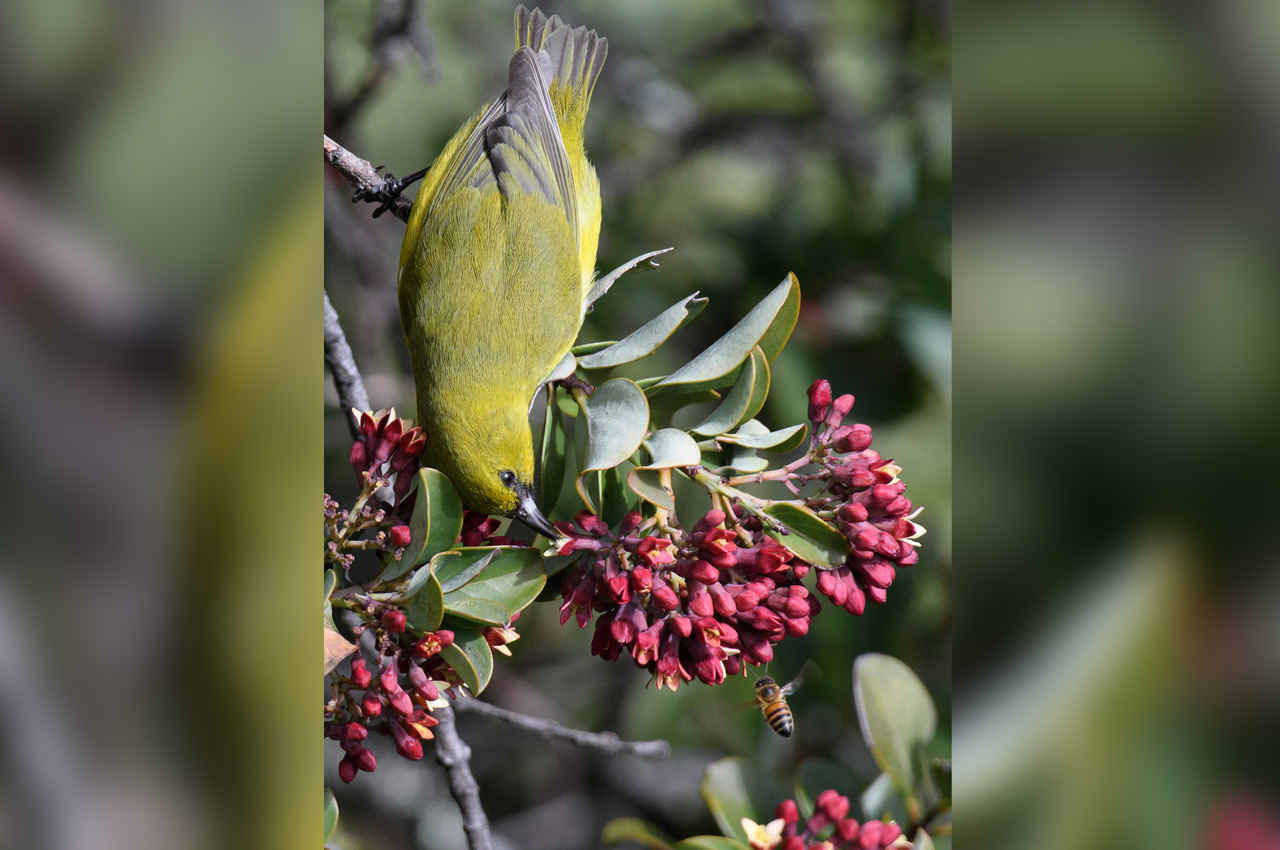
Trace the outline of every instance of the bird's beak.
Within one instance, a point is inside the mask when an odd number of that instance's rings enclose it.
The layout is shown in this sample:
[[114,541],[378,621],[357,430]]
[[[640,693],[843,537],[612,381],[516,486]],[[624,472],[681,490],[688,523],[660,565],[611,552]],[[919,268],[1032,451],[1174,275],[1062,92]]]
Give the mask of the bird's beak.
[[555,541],[558,534],[552,525],[541,512],[532,493],[527,491],[523,488],[518,488],[519,506],[512,516],[550,540]]

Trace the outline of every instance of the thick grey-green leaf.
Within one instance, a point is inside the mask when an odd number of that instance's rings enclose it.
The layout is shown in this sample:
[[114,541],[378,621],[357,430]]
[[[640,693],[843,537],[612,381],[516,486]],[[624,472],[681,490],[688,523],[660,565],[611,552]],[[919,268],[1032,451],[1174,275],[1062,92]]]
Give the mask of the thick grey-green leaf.
[[534,600],[545,584],[546,580],[541,553],[533,548],[504,546],[494,547],[482,572],[462,585],[456,585],[445,595],[446,610],[452,614],[460,599],[467,597],[491,600],[513,613],[522,610]]
[[689,434],[678,429],[669,428],[656,431],[647,438],[643,444],[650,457],[649,463],[630,471],[627,476],[627,486],[641,498],[667,510],[675,510],[673,493],[662,483],[662,470],[697,465],[701,462],[701,452],[697,444]]
[[784,534],[776,528],[766,527],[766,533],[798,557],[820,567],[834,568],[842,564],[851,550],[850,544],[843,534],[808,509],[803,506],[780,502],[767,505],[763,511],[781,523],[789,533]]
[[[659,264],[652,262],[652,258],[674,250],[674,248],[667,248],[645,253],[638,256],[616,268],[594,283],[588,294],[586,301],[587,308],[591,309],[597,300],[608,291],[618,278],[634,269],[641,271],[657,269]],[[640,263],[648,263],[638,269]]]
[[777,312],[773,321],[758,344],[771,364],[785,347],[795,326],[799,313],[801,297],[798,281],[793,273],[788,273],[787,281],[790,285],[787,300]]
[[584,476],[592,472],[610,469],[626,461],[640,446],[649,425],[649,407],[643,392],[630,380],[619,378],[609,381],[597,388],[593,394],[585,400],[577,426],[580,473],[576,482],[576,489],[586,504],[596,510],[600,508],[599,500],[593,502],[585,488]]
[[332,836],[336,829],[339,813],[338,805],[334,794],[331,788],[325,786],[324,793],[324,841],[327,843]]
[[728,445],[724,451],[725,463],[721,470],[729,472],[738,472],[746,474],[752,474],[764,471],[769,468],[769,463],[766,459],[759,457],[755,450],[740,446]]
[[485,547],[462,547],[437,554],[430,562],[430,567],[439,582],[443,593],[450,593],[466,584],[487,567],[490,562],[501,552],[500,548],[495,546]]
[[434,555],[451,547],[461,531],[463,508],[456,490],[444,474],[435,469],[423,468],[418,471],[416,496],[410,524],[411,540],[399,562],[392,562],[381,576],[383,580],[396,578],[411,569],[430,560]]
[[577,361],[575,357],[572,353],[567,353],[553,370],[547,376],[542,383],[546,383],[563,380],[568,377],[574,374],[576,370]]
[[738,374],[736,381],[719,406],[702,422],[690,430],[704,436],[713,436],[726,433],[757,414],[767,398],[770,386],[770,371],[767,359],[760,348],[756,346]]
[[495,600],[456,593],[444,597],[444,613],[451,618],[456,618],[480,625],[502,628],[510,623],[511,611]]
[[421,566],[413,575],[407,587],[401,595],[403,609],[409,628],[426,633],[439,628],[443,614],[443,591],[429,564]]
[[[759,344],[767,357],[771,350],[763,345],[777,319],[787,323],[791,304],[798,298],[798,285],[790,274],[786,279],[758,304],[733,328],[691,361],[673,373],[653,389],[658,392],[678,387],[688,390],[709,389],[726,386],[733,382],[739,368]],[[776,338],[770,337],[770,347],[778,344]],[[794,315],[788,321],[794,326]]]
[[705,306],[708,300],[695,293],[669,308],[615,345],[577,359],[579,367],[586,369],[602,369],[614,367],[643,358],[657,350],[673,333],[699,313]]
[[705,771],[700,788],[701,794],[723,834],[743,843],[749,842],[740,820],[745,816],[758,823],[765,823],[772,819],[772,810],[785,796],[782,787],[757,765],[742,757],[729,757],[713,762]]
[[[807,424],[803,423],[776,431],[769,431],[761,426],[764,433],[742,433],[745,427],[735,434],[723,434],[715,438],[719,443],[736,445],[754,449],[762,449],[777,453],[790,451],[802,444],[807,437]],[[751,420],[751,424],[757,421]]]
[[638,818],[617,818],[607,823],[602,832],[602,839],[606,844],[613,845],[628,841],[638,843],[651,850],[672,850],[670,843],[671,839],[661,829]]
[[907,665],[893,657],[869,652],[856,659],[853,669],[853,693],[863,737],[878,765],[890,776],[901,795],[908,799],[913,798],[924,778],[921,751],[936,733],[936,710],[925,686]]
[[487,685],[492,675],[493,665],[492,651],[481,630],[467,629],[456,629],[453,644],[441,650],[441,655],[457,672],[473,695],[478,695]]
[[324,575],[324,604],[328,607],[332,593],[336,586],[337,580],[336,572],[332,569],[326,569]]
[[588,355],[605,349],[617,344],[618,340],[608,340],[576,345],[571,349],[571,353],[576,357]]

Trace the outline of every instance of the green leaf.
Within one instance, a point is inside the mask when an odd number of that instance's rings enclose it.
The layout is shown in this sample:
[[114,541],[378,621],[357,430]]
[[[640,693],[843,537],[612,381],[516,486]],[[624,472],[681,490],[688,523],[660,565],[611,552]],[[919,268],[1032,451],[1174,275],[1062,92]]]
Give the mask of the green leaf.
[[921,750],[934,737],[937,721],[936,710],[925,686],[906,664],[888,655],[869,653],[856,658],[853,669],[853,693],[863,737],[878,765],[890,778],[911,809],[911,801],[924,778]]
[[337,580],[336,572],[332,569],[326,569],[324,575],[324,606],[328,607],[333,592],[336,586]]
[[324,791],[324,841],[327,843],[334,833],[337,825],[339,812],[336,798],[331,788],[325,786]]
[[785,347],[793,330],[798,318],[801,300],[798,281],[793,273],[789,273],[786,282],[790,284],[787,298],[758,344],[771,364]]
[[576,345],[572,348],[570,353],[577,357],[592,354],[617,344],[617,340],[610,340]]
[[559,497],[563,482],[566,467],[567,435],[562,416],[555,400],[557,391],[554,385],[548,385],[539,460],[541,504],[546,511],[551,511]]
[[408,626],[414,630],[424,632],[434,631],[440,626],[444,611],[443,591],[430,565],[424,565],[415,572],[402,598],[406,600],[402,605]]
[[455,593],[444,598],[444,613],[469,623],[502,628],[509,624],[512,611],[494,600]]
[[917,833],[915,840],[912,845],[912,850],[934,850],[934,844],[928,833],[921,828]]
[[579,357],[578,366],[584,369],[604,369],[614,367],[643,358],[653,353],[678,329],[700,313],[708,301],[695,293],[674,305],[619,342],[598,352]]
[[768,822],[775,807],[785,796],[782,787],[755,764],[742,757],[729,757],[713,762],[705,771],[700,788],[701,794],[723,834],[744,843],[749,841],[740,820],[745,816],[756,822]]
[[760,348],[756,346],[740,371],[732,388],[718,407],[702,422],[690,430],[704,436],[713,436],[726,433],[757,414],[764,404],[770,388],[770,373],[768,362]]
[[807,424],[803,423],[776,431],[770,431],[756,420],[747,421],[735,434],[723,434],[715,438],[718,443],[742,446],[753,449],[762,449],[777,453],[790,451],[802,444],[807,437]]
[[583,479],[591,473],[613,468],[627,460],[639,447],[647,431],[649,420],[649,407],[643,392],[630,380],[618,378],[599,386],[592,395],[585,400],[575,435],[578,443],[579,465],[580,472],[576,481],[576,488],[583,501],[599,515],[599,494],[594,504],[585,488],[588,482]]
[[904,803],[889,774],[881,773],[865,790],[861,796],[859,802],[864,820],[882,820],[886,815],[900,825],[909,823],[909,817]]
[[492,675],[493,665],[492,651],[480,630],[463,628],[455,630],[453,644],[442,649],[440,655],[454,668],[473,695],[478,695],[487,685]]
[[793,275],[789,276],[728,332],[700,354],[654,387],[655,392],[679,386],[686,390],[714,389],[732,384],[742,363],[749,358],[755,347],[759,344],[766,357],[775,356],[780,345],[777,332],[772,332],[775,321],[786,325],[787,336],[795,320],[792,304],[798,309],[798,286]]
[[461,547],[437,554],[430,562],[431,570],[435,575],[444,593],[450,593],[466,584],[487,567],[492,560],[499,554],[500,548],[492,545],[483,547]]
[[678,429],[670,428],[657,430],[642,442],[650,457],[649,463],[631,470],[627,476],[627,483],[631,490],[645,500],[670,511],[675,510],[673,493],[663,485],[661,470],[698,465],[701,461],[701,452],[696,442],[685,432]]
[[951,809],[952,785],[952,768],[950,759],[932,758],[929,763],[930,774],[941,798],[940,805],[941,810],[946,811]]
[[383,581],[398,577],[412,568],[427,562],[436,554],[451,547],[458,537],[462,524],[462,504],[454,487],[444,474],[434,469],[425,468],[418,470],[417,493],[413,512],[410,522],[411,540],[400,561],[391,563],[381,577]]
[[730,445],[725,449],[725,465],[721,468],[727,471],[734,471],[747,474],[751,474],[761,472],[769,468],[769,462],[758,455],[754,449]]
[[602,832],[602,840],[607,844],[613,845],[628,841],[636,842],[652,850],[672,850],[670,843],[671,839],[661,829],[638,818],[616,818],[606,824]]
[[[484,558],[491,558],[480,573],[463,585],[458,586],[445,594],[445,609],[452,614],[463,599],[488,600],[501,606],[512,614],[528,606],[537,596],[547,581],[540,551],[532,548],[504,546],[500,547],[479,547],[469,550],[465,548],[457,550],[463,559],[478,558],[485,549],[492,549]],[[495,625],[508,625],[509,615],[507,619]],[[474,607],[466,610],[473,612],[484,610]]]
[[698,836],[686,839],[677,843],[671,850],[751,850],[746,844],[727,837],[717,836]]
[[[620,277],[633,269],[641,271],[659,268],[658,264],[652,262],[652,258],[671,251],[673,248],[655,250],[638,256],[616,268],[594,283],[585,300],[589,310],[599,298],[603,296]],[[649,261],[645,266],[639,265]]]
[[601,487],[601,510],[600,517],[610,526],[616,525],[637,502],[637,495],[626,484],[626,477],[623,471],[623,465],[599,472]]
[[577,363],[576,359],[572,353],[566,353],[562,359],[540,383],[548,383],[563,380],[569,377],[575,373]]
[[779,521],[790,533],[784,534],[772,527],[766,527],[766,533],[798,557],[820,567],[834,568],[842,564],[851,550],[849,542],[842,533],[803,506],[780,502],[768,505],[763,509],[764,513]]

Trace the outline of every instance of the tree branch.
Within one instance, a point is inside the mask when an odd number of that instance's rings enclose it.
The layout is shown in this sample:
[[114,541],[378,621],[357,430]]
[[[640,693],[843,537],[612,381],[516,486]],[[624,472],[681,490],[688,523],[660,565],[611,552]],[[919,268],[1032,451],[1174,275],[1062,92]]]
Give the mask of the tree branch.
[[[358,191],[375,194],[384,186],[385,180],[371,163],[352,153],[325,135],[323,145],[325,161],[345,178],[352,187]],[[410,200],[400,195],[389,206],[390,212],[398,218],[407,222],[412,205]]]
[[436,760],[446,770],[452,795],[458,805],[461,812],[470,850],[492,850],[492,843],[487,816],[479,800],[479,787],[469,768],[470,749],[457,733],[453,708],[448,703],[441,707],[433,709],[433,715],[439,722],[433,729],[436,746]]
[[622,740],[613,732],[594,733],[570,728],[548,719],[533,717],[497,707],[474,698],[455,702],[457,710],[472,712],[501,720],[548,740],[561,740],[613,754],[631,754],[647,758],[667,758],[670,754],[670,744],[665,740],[628,742]]
[[353,439],[359,437],[358,426],[351,412],[352,407],[362,411],[371,411],[371,405],[351,350],[340,325],[338,316],[325,291],[324,296],[324,352],[325,360],[333,376],[339,399],[339,406],[347,420]]

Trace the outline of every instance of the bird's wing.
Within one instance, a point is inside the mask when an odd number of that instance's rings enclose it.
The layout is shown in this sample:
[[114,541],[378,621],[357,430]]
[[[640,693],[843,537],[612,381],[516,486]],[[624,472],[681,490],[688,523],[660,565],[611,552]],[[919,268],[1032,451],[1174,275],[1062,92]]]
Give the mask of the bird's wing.
[[485,158],[485,135],[489,127],[506,110],[506,97],[505,92],[491,104],[480,117],[456,154],[448,163],[446,172],[436,187],[427,210],[427,217],[433,213],[462,186],[473,185],[487,177],[492,180],[492,170]]
[[579,234],[578,207],[573,175],[550,98],[548,86],[551,70],[549,57],[526,46],[516,51],[510,63],[505,111],[493,120],[485,135],[487,151],[500,189],[505,196],[518,189],[529,194],[539,193],[550,203],[561,209],[576,238]]

